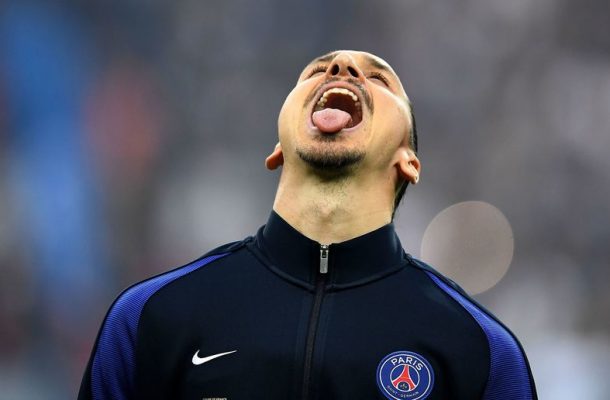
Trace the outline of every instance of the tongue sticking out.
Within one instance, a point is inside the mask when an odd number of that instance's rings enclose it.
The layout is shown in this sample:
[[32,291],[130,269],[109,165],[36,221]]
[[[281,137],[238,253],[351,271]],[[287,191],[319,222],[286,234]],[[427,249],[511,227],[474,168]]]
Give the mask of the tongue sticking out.
[[321,132],[328,133],[335,133],[345,128],[350,123],[352,119],[349,113],[346,112],[339,109],[327,108],[322,110],[314,112],[312,115],[312,120],[314,124]]

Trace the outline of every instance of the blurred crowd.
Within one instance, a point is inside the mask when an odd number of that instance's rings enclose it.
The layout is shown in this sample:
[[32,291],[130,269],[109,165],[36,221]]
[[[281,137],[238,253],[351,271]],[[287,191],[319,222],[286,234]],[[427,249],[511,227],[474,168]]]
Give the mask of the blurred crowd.
[[0,399],[74,399],[103,315],[120,291],[135,281],[186,263],[218,245],[253,234],[270,212],[278,175],[264,170],[263,161],[277,141],[276,121],[281,104],[308,60],[339,47],[370,51],[387,60],[399,74],[413,102],[418,124],[423,182],[409,190],[395,220],[404,248],[416,256],[427,224],[444,208],[464,200],[483,200],[501,209],[513,228],[515,249],[512,265],[503,280],[477,298],[517,332],[529,356],[541,399],[607,399],[610,394],[610,262],[610,39],[610,3],[602,0],[407,0],[307,2],[224,0],[141,1],[137,0],[5,0],[0,3]]

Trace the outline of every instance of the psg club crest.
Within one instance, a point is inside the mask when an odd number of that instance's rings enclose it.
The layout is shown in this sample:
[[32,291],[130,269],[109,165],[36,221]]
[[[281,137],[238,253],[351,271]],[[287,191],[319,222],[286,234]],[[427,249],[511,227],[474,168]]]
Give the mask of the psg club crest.
[[432,390],[434,383],[434,372],[429,362],[423,357],[417,353],[406,351],[399,351],[390,354],[384,357],[379,364],[377,370],[377,383],[380,390],[388,399],[397,400],[423,400],[427,398]]

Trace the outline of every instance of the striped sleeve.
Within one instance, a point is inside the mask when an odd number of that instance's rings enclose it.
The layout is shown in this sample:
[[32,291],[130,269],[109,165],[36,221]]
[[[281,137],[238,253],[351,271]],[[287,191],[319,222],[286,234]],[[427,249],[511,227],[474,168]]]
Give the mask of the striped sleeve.
[[480,326],[488,339],[490,354],[490,368],[488,380],[484,394],[483,400],[537,400],[535,386],[530,372],[525,354],[514,336],[502,325],[466,296],[461,293],[430,271],[425,271],[436,285],[467,310]]
[[138,325],[142,312],[146,303],[154,293],[173,281],[229,253],[208,256],[192,263],[142,282],[131,287],[122,293],[111,307],[102,325],[90,360],[82,382],[78,398],[80,400],[124,400],[136,398],[134,375],[136,365],[135,354]]

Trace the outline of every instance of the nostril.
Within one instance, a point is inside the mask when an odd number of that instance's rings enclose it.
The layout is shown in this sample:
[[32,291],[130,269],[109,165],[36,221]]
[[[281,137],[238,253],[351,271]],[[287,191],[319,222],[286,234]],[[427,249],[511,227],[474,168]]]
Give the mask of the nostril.
[[339,72],[339,68],[338,64],[334,64],[331,69],[331,74],[333,75],[337,75]]
[[358,78],[359,74],[358,73],[353,67],[349,66],[347,67],[348,71],[353,77]]

